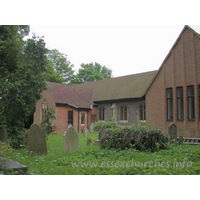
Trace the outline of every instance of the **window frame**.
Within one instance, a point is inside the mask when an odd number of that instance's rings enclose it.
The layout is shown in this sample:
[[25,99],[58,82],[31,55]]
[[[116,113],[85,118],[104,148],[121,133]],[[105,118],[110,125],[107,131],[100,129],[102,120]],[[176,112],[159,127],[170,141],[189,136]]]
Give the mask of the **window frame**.
[[127,122],[128,120],[128,106],[125,104],[121,104],[119,107],[119,111],[120,111],[119,116],[120,118],[119,117],[120,121],[121,122]]
[[146,106],[145,102],[141,102],[143,103],[139,103],[138,107],[139,111],[139,116],[138,116],[140,121],[146,121]]
[[[177,121],[184,121],[184,92],[183,87],[178,87],[176,88],[177,92]],[[182,95],[179,94],[181,93]]]
[[199,121],[200,119],[200,85],[198,85],[198,96],[199,100],[198,98],[199,102]]
[[[73,127],[73,112],[74,111],[70,110],[68,112],[68,126],[70,123]],[[72,122],[72,123],[71,124],[71,122]]]
[[[187,86],[187,98],[188,104],[187,102],[188,108],[188,121],[195,121],[195,96],[194,85],[190,85],[192,86]],[[193,89],[189,91],[190,88],[191,88]],[[189,94],[191,92],[194,94]]]
[[98,115],[99,119],[97,120],[104,121],[105,121],[105,112],[106,110],[104,105],[100,105],[102,106],[99,106],[98,111],[99,112]]
[[85,112],[81,112],[81,125],[85,125]]
[[42,122],[48,120],[47,118],[48,108],[48,104],[45,98],[42,102],[42,106],[41,110],[42,114]]
[[[174,117],[173,110],[174,112],[173,103],[173,88],[167,88],[166,91],[166,95],[167,109],[167,121],[173,121]],[[169,94],[171,93],[171,95],[167,95]],[[167,92],[170,91],[172,92]]]

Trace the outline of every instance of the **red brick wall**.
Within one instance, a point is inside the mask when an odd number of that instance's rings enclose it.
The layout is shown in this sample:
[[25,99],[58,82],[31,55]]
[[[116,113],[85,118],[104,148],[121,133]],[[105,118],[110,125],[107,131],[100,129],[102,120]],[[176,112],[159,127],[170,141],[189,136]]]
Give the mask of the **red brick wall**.
[[[200,83],[200,39],[190,30],[187,27],[182,34],[180,38],[163,64],[162,63],[161,69],[158,75],[148,91],[146,95],[146,108],[147,122],[151,123],[155,128],[159,128],[166,134],[168,134],[168,126],[172,121],[168,122],[167,119],[166,91],[166,88],[173,88],[173,123],[177,124],[178,132],[178,136],[189,137],[195,137],[200,138],[200,133],[199,126],[200,128],[199,115],[199,107],[198,90],[198,86]],[[194,85],[195,91],[195,121],[188,121],[187,94],[187,86]],[[184,95],[184,121],[177,121],[177,104],[176,87],[183,87]]]
[[68,111],[73,111],[73,126],[76,131],[78,131],[78,110],[71,108],[73,107],[65,106],[56,106],[57,115],[57,119],[56,130],[58,134],[62,134],[67,130],[68,126]]
[[51,95],[49,90],[47,89],[48,90],[43,90],[41,94],[42,96],[42,97],[36,104],[36,110],[34,114],[34,123],[38,124],[39,126],[42,121],[42,116],[41,109],[42,103],[44,99],[48,102],[47,103],[48,106],[53,108],[56,109],[55,102]]

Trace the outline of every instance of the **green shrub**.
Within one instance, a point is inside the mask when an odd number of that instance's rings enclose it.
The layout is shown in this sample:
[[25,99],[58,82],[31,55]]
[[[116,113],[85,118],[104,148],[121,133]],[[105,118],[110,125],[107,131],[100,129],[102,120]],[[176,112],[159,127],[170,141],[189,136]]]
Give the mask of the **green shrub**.
[[126,128],[111,129],[105,130],[105,131],[100,140],[100,146],[102,149],[107,148],[112,148],[124,150],[124,149],[135,148],[136,150],[143,151],[149,151],[153,152],[162,149],[166,148],[167,144],[167,142],[166,137],[162,134],[160,130],[156,130],[143,127],[139,128],[138,127],[134,127],[128,128],[130,127],[124,127]]
[[105,125],[107,129],[115,129],[120,127],[120,126],[119,122],[118,124],[115,117],[113,117],[111,122],[105,122],[101,121],[95,122],[95,123],[94,127],[96,131],[99,131],[102,125],[104,124]]

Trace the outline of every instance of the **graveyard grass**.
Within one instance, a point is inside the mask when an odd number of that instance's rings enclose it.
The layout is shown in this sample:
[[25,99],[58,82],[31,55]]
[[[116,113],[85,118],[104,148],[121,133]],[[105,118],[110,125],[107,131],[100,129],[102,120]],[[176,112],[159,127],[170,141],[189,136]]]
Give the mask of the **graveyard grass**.
[[[200,174],[200,145],[194,146],[187,145],[177,146],[172,145],[165,149],[158,152],[140,152],[133,149],[119,151],[121,150],[101,149],[93,143],[98,139],[98,132],[90,132],[89,136],[85,136],[81,133],[79,133],[79,150],[68,153],[64,153],[63,146],[63,135],[49,135],[47,142],[47,155],[29,155],[26,148],[15,150],[10,149],[1,151],[0,156],[8,158],[27,166],[28,168],[28,175],[166,175]],[[89,147],[86,142],[88,137],[93,141]],[[184,166],[176,163],[182,163],[185,161]],[[75,161],[77,166],[72,166],[72,162],[75,165]],[[151,162],[151,165],[150,165],[146,162]]]

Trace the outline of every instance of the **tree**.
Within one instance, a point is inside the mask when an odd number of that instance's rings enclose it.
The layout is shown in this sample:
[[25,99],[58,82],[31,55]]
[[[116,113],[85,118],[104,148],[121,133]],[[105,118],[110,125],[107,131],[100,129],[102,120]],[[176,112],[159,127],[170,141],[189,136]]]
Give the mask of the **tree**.
[[47,57],[47,66],[46,64],[47,69],[46,80],[52,82],[56,82],[60,83],[64,82],[67,83],[70,81],[74,74],[74,70],[72,70],[73,66],[69,60],[67,60],[67,55],[64,54],[59,52],[57,49],[52,49],[54,50],[48,50]]
[[0,123],[0,131],[7,130],[12,147],[17,148],[23,143],[24,137],[22,133],[24,130],[24,125],[28,116],[32,113],[36,103],[40,98],[41,91],[45,88],[46,56],[47,49],[45,47],[45,43],[43,39],[38,37],[34,36],[26,41],[23,40],[24,36],[28,34],[29,30],[29,26],[0,26],[0,85],[1,95],[0,102],[1,100],[0,107],[2,121]]
[[86,83],[99,80],[110,78],[112,78],[112,70],[109,69],[104,66],[102,66],[98,63],[94,62],[96,63],[83,64],[82,62],[81,67],[81,69],[79,69],[78,74],[73,77],[70,83],[71,84],[75,84]]

